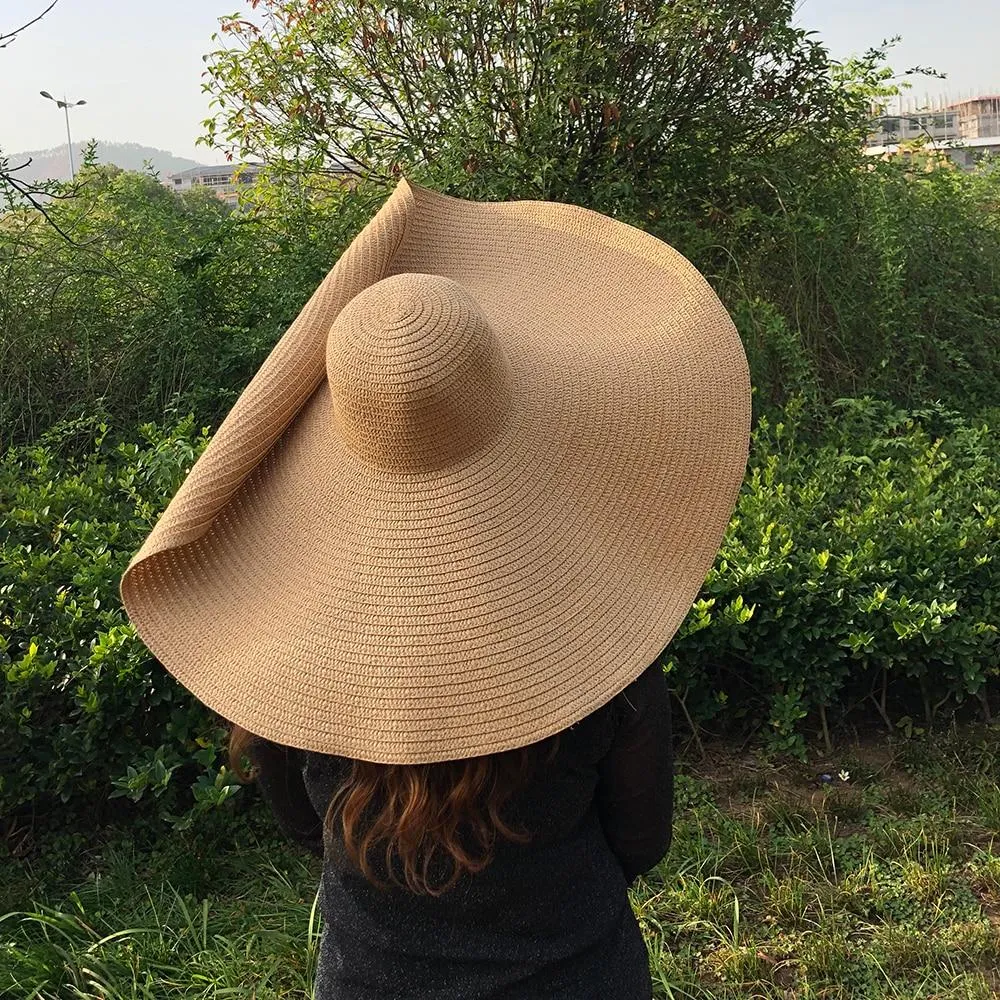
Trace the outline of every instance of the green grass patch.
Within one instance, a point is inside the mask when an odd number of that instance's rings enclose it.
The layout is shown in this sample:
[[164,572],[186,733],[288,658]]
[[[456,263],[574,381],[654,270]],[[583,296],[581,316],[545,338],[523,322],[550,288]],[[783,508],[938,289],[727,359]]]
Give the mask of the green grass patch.
[[267,811],[259,808],[242,815],[209,818],[195,830],[167,834],[155,844],[139,845],[130,837],[118,836],[93,853],[74,855],[64,849],[51,866],[48,852],[28,861],[7,863],[0,878],[0,905],[7,914],[0,926],[0,998],[50,1000],[166,1000],[170,998],[233,998],[263,1000],[309,998],[319,938],[319,918],[314,905],[319,875],[319,861],[282,842]]
[[[674,846],[668,859],[636,886],[632,901],[648,944],[657,998],[799,998],[821,1000],[986,1000],[1000,993],[1000,831],[996,813],[1000,787],[997,729],[890,744],[869,741],[832,760],[777,763],[711,748],[705,763],[680,769]],[[69,835],[4,862],[0,878],[0,996],[43,1000],[171,1000],[175,998],[309,998],[320,928],[314,904],[320,864],[281,841],[267,812],[256,809],[206,816],[191,830],[168,833],[151,844],[120,834],[94,848]]]

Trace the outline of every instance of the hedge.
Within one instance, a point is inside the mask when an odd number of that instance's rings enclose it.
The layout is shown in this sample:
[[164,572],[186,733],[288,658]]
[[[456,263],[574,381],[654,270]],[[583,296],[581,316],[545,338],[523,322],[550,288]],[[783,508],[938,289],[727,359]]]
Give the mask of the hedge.
[[[777,421],[761,417],[754,431],[748,473],[718,559],[682,628],[662,658],[680,707],[696,734],[705,727],[756,733],[774,750],[801,753],[814,730],[834,737],[837,723],[861,710],[893,727],[939,718],[969,705],[988,715],[1000,672],[1000,572],[995,561],[1000,507],[1000,441],[991,425],[935,407],[909,412],[872,399],[838,401],[832,412],[806,412],[802,399],[794,399]],[[144,424],[133,440],[113,440],[106,426],[83,420],[59,426],[33,445],[10,449],[0,462],[0,665],[6,680],[0,700],[0,814],[26,811],[98,821],[113,814],[116,798],[140,802],[142,816],[181,825],[238,791],[221,765],[222,725],[155,663],[125,617],[116,594],[120,572],[205,444],[208,436],[189,418],[165,428]],[[823,424],[819,442],[808,428]]]

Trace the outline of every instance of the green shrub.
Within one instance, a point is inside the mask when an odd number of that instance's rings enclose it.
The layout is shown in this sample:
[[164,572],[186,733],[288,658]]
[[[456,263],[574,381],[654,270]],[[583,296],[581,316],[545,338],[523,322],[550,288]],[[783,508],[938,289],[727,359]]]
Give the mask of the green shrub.
[[223,416],[355,232],[366,222],[372,208],[364,196],[332,192],[320,206],[285,193],[234,212],[205,189],[175,194],[151,176],[90,165],[80,173],[77,187],[49,206],[49,223],[31,208],[8,212],[0,226],[0,425],[0,447],[30,441],[60,420],[101,413],[116,427],[130,427],[147,420],[162,421],[170,408],[194,412],[200,422],[214,424]]
[[727,3],[614,0],[540,0],[529,6],[471,0],[399,4],[389,10],[370,0],[328,7],[309,0],[248,0],[256,15],[252,23],[240,12],[223,19],[215,51],[208,55],[205,88],[215,97],[205,139],[236,159],[260,159],[305,183],[330,169],[338,157],[357,162],[365,173],[391,178],[403,172],[467,197],[568,200],[642,222],[651,209],[698,213],[720,189],[746,179],[741,169],[764,151],[780,146],[786,156],[824,166],[838,145],[857,160],[873,95],[885,88],[881,50],[834,72],[820,39],[796,24],[795,0],[731,0]]
[[804,390],[818,391],[823,399],[869,395],[913,408],[935,399],[969,413],[995,401],[1000,353],[1000,170],[987,168],[971,175],[945,168],[911,173],[901,163],[881,163],[866,170],[832,163],[818,172],[795,170],[795,160],[775,156],[752,169],[749,163],[739,165],[743,184],[718,203],[710,225],[666,213],[649,228],[684,251],[703,270],[732,313],[745,343],[765,411]]
[[695,607],[665,656],[676,692],[694,721],[766,722],[775,749],[802,751],[802,719],[817,712],[825,729],[827,713],[865,704],[891,722],[890,713],[918,708],[929,720],[943,707],[951,709],[976,696],[988,711],[987,689],[1000,675],[1000,568],[994,560],[1000,533],[1000,443],[994,429],[967,420],[939,406],[911,413],[871,399],[842,399],[825,415],[830,421],[820,445],[802,436],[802,400],[793,401],[777,424],[763,417],[754,433],[749,471],[721,551]]
[[[908,413],[881,401],[844,399],[831,411],[809,414],[795,399],[778,422],[763,418],[754,432],[750,468],[722,549],[694,608],[664,656],[674,691],[695,728],[709,723],[765,732],[772,748],[801,753],[806,723],[839,717],[860,703],[894,723],[955,708],[974,697],[987,708],[987,691],[1000,674],[1000,574],[994,561],[1000,527],[1000,443],[994,430],[938,407]],[[36,445],[10,450],[0,465],[0,663],[6,675],[0,708],[0,812],[54,804],[79,814],[110,795],[143,801],[146,814],[181,824],[234,791],[218,757],[223,733],[216,720],[154,662],[121,612],[117,590],[120,573],[206,441],[189,417],[167,431],[144,425],[138,441],[110,444],[105,429],[82,423],[64,425]],[[67,440],[75,451],[89,434],[92,448],[83,458],[60,457]],[[820,444],[802,432],[822,416],[829,421]]]
[[[119,575],[207,440],[188,418],[166,433],[146,425],[138,442],[109,444],[104,426],[85,421],[64,425],[33,446],[9,451],[0,465],[0,665],[5,679],[0,700],[0,814],[9,815],[30,804],[41,815],[54,807],[66,817],[102,818],[109,797],[157,797],[161,814],[190,810],[190,783],[201,801],[225,797],[225,778],[214,766],[222,733],[207,711],[156,664],[127,620],[118,598]],[[84,436],[90,437],[92,451],[82,460],[60,457],[60,448]],[[178,768],[188,782],[170,780]]]

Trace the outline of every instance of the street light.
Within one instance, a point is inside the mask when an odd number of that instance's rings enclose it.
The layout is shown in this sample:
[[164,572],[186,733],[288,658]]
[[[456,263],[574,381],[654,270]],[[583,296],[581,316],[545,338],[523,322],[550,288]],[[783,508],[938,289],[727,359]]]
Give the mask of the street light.
[[87,104],[86,100],[81,100],[74,102],[68,102],[65,98],[61,100],[54,98],[51,94],[46,91],[40,91],[41,96],[51,100],[64,110],[65,117],[71,176],[71,181],[75,179],[75,169],[74,165],[72,143],[68,110],[73,107]]

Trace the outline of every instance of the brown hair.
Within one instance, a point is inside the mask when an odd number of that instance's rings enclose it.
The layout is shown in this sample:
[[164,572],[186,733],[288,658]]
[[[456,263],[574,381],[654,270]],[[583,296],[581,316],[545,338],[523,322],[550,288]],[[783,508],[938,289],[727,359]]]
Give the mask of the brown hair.
[[[373,863],[378,858],[390,881],[417,893],[438,896],[452,888],[464,873],[474,874],[484,869],[493,858],[497,837],[522,844],[530,839],[529,832],[501,815],[513,795],[525,785],[539,764],[551,762],[558,748],[558,735],[520,749],[466,759],[425,764],[379,764],[353,759],[348,775],[333,796],[324,819],[324,829],[331,829],[338,820],[348,858],[374,885],[386,885]],[[258,770],[253,751],[255,735],[233,724],[229,742],[229,766],[240,782],[252,781]],[[244,754],[254,766],[248,774],[241,765]]]

